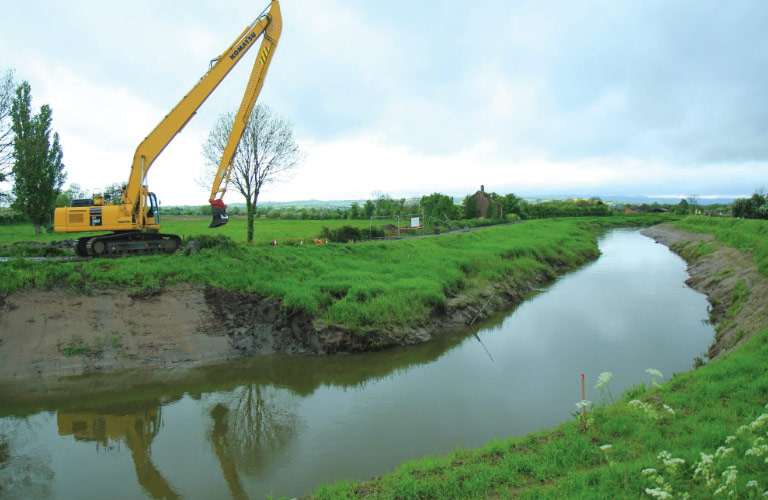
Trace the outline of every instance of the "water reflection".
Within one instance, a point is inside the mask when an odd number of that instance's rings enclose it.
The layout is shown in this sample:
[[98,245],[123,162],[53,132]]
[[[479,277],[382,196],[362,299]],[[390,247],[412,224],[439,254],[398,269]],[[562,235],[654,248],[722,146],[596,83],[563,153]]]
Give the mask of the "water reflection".
[[236,499],[248,498],[241,483],[237,470],[238,465],[250,474],[264,474],[277,464],[276,458],[285,452],[295,440],[299,427],[299,418],[291,408],[296,406],[290,401],[280,397],[280,392],[268,386],[249,384],[224,395],[225,399],[214,403],[208,411],[212,424],[208,434],[231,495]]
[[126,414],[112,414],[88,412],[58,412],[57,417],[58,431],[61,436],[72,436],[79,441],[91,441],[110,450],[117,442],[124,442],[130,451],[139,484],[150,497],[155,499],[172,500],[181,498],[153,463],[151,455],[151,446],[162,425],[162,409],[157,407]]
[[43,411],[65,410],[75,405],[82,407],[84,399],[98,405],[101,398],[113,399],[116,405],[150,405],[154,402],[166,403],[177,400],[187,393],[197,400],[205,393],[231,391],[248,384],[274,386],[286,389],[296,396],[311,396],[319,387],[363,388],[368,384],[434,361],[459,345],[476,331],[499,327],[507,311],[475,325],[476,329],[458,329],[445,332],[433,341],[423,344],[381,352],[330,356],[294,356],[279,354],[227,361],[223,363],[176,370],[142,369],[118,373],[95,374],[54,379],[37,379],[15,382],[0,382],[0,394],[4,398],[0,409],[0,417],[9,416],[21,417]]

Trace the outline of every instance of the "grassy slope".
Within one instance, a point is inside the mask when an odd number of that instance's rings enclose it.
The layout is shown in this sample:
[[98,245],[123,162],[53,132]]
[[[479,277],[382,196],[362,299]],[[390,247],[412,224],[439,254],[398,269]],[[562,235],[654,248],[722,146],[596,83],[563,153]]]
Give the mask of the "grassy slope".
[[[405,464],[393,473],[370,482],[341,482],[320,487],[314,495],[320,499],[355,498],[408,499],[501,498],[543,499],[556,498],[580,499],[647,498],[706,498],[731,495],[736,498],[762,498],[768,487],[768,333],[766,328],[726,357],[693,371],[676,375],[661,387],[636,386],[613,406],[600,405],[590,412],[587,433],[582,432],[577,421],[568,422],[550,431],[521,438],[493,442],[475,451],[458,450],[448,457],[428,458]],[[690,217],[677,225],[685,229],[705,228],[719,238],[752,252],[758,262],[766,262],[768,250],[755,235],[765,234],[768,222],[722,220],[718,221]]]
[[768,221],[762,220],[734,219],[728,218],[687,217],[673,224],[684,231],[715,234],[717,240],[725,244],[739,249],[754,256],[761,273],[768,275]]
[[[302,310],[331,322],[356,327],[417,324],[445,307],[447,296],[475,291],[488,283],[503,279],[524,285],[535,276],[554,276],[557,269],[575,267],[595,257],[597,252],[595,235],[582,227],[648,222],[648,218],[617,218],[538,220],[511,226],[498,226],[479,231],[392,242],[268,247],[264,246],[222,245],[189,255],[151,256],[117,259],[95,259],[83,262],[38,262],[15,260],[0,266],[0,294],[26,288],[60,286],[86,291],[101,286],[121,286],[140,288],[179,283],[203,284],[230,290],[256,292],[266,296],[282,297],[287,310]],[[294,221],[282,221],[286,227],[295,228]]]

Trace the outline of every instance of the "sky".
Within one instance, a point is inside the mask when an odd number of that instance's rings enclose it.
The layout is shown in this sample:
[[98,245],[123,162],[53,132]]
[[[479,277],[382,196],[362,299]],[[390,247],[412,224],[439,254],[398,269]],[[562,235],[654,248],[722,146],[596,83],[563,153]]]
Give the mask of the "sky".
[[[768,184],[768,2],[761,0],[710,1],[706,0],[454,1],[282,0],[283,32],[258,101],[291,122],[304,159],[291,177],[265,186],[259,201],[368,199],[379,194],[406,198],[438,192],[461,197],[480,189],[531,197],[558,194],[589,196],[621,195],[743,197]],[[210,60],[219,55],[267,4],[213,0],[107,2],[102,0],[28,0],[4,6],[0,41],[0,72],[13,68],[16,79],[30,82],[35,110],[45,103],[53,109],[53,129],[59,133],[69,183],[92,189],[127,180],[135,148],[206,72]],[[210,189],[200,185],[204,164],[201,147],[218,116],[238,108],[256,51],[250,51],[155,162],[148,174],[148,184],[164,205],[206,205]],[[240,195],[230,189],[224,202],[242,203]]]

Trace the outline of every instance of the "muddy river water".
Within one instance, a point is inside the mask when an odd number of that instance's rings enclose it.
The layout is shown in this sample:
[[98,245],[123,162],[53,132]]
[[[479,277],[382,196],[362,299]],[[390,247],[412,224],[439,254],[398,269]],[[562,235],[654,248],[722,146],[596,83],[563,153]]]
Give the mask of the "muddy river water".
[[648,368],[658,369],[666,376],[689,369],[713,339],[713,329],[706,324],[707,304],[705,297],[685,286],[685,263],[668,249],[633,230],[613,230],[600,238],[601,258],[581,269],[561,278],[513,310],[478,325],[477,338],[470,330],[450,332],[424,345],[378,353],[326,357],[270,356],[176,372],[141,372],[81,377],[17,387],[0,398],[0,498],[181,498],[185,499],[291,497],[310,494],[319,483],[348,478],[363,479],[388,472],[404,461],[428,455],[445,454],[458,447],[475,447],[494,439],[523,435],[570,419],[580,395],[580,373],[587,374],[587,399],[598,400],[594,385],[599,372],[612,371],[611,390],[616,396],[633,383],[649,381]]

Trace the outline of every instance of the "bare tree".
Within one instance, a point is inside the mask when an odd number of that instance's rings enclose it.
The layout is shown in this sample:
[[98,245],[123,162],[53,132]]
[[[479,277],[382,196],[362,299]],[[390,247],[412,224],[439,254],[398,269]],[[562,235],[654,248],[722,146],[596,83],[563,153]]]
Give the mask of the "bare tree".
[[[302,155],[294,139],[291,123],[285,119],[273,114],[267,105],[259,104],[253,109],[234,157],[230,182],[245,199],[247,219],[247,241],[252,243],[254,216],[259,195],[267,184],[287,179],[287,174],[299,165]],[[227,113],[219,117],[203,146],[203,153],[206,163],[206,169],[203,182],[209,187],[212,183],[230,133],[235,116],[235,113]]]
[[691,207],[692,211],[693,214],[697,214],[698,211],[699,199],[700,198],[698,194],[692,194],[688,196],[688,202]]
[[[13,164],[13,138],[11,114],[11,105],[14,94],[15,87],[13,70],[7,70],[0,78],[0,183],[8,180]],[[8,195],[0,190],[0,202],[6,201]]]

